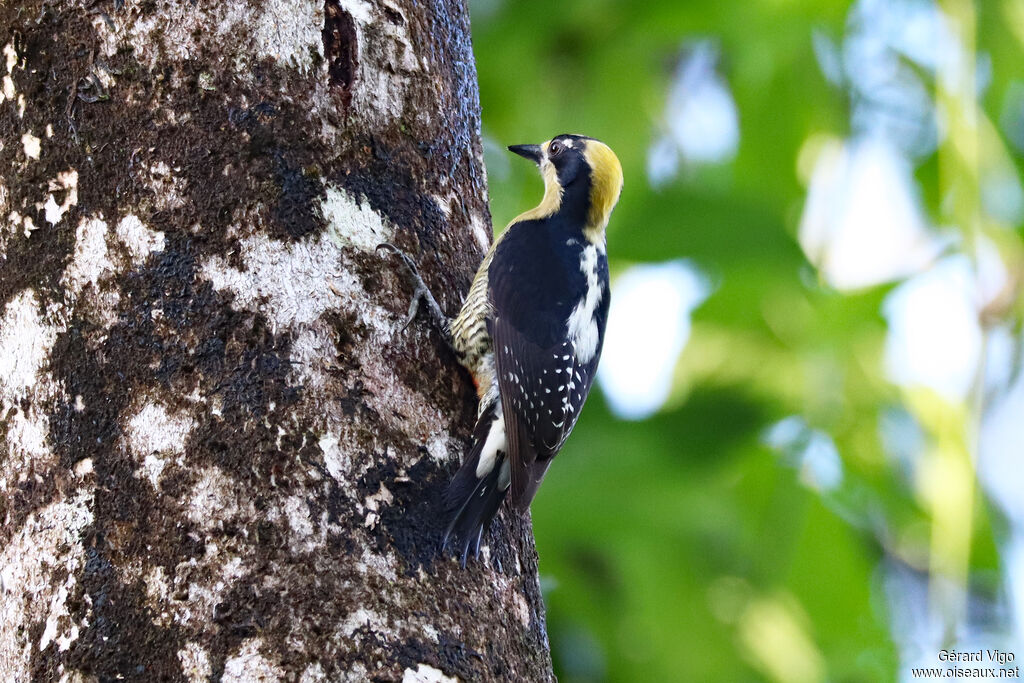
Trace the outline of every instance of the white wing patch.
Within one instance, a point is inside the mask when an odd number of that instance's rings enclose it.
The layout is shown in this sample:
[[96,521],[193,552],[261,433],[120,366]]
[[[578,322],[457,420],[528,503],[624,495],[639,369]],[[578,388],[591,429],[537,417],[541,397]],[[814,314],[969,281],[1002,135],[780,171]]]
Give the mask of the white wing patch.
[[602,293],[598,276],[598,248],[592,244],[583,249],[580,260],[580,270],[585,275],[587,282],[586,292],[569,317],[567,325],[568,336],[574,347],[577,359],[582,364],[589,363],[596,353],[599,339],[599,330],[595,315],[602,298]]

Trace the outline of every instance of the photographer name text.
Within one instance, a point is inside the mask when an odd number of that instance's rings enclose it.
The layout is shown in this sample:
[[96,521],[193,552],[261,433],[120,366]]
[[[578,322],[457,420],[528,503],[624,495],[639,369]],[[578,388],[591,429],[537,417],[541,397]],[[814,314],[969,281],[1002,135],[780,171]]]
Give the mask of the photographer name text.
[[938,654],[939,661],[948,662],[992,662],[1002,665],[1015,661],[1015,654],[1012,652],[1003,651],[996,649],[981,649],[973,651],[940,650]]

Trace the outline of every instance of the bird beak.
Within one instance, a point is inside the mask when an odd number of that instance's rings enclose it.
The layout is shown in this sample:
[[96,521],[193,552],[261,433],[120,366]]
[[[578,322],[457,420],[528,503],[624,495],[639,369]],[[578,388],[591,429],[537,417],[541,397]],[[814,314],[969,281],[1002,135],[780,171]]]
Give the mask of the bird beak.
[[513,145],[508,147],[508,150],[520,156],[533,161],[539,165],[543,158],[543,152],[541,146],[536,144],[528,144],[526,145]]

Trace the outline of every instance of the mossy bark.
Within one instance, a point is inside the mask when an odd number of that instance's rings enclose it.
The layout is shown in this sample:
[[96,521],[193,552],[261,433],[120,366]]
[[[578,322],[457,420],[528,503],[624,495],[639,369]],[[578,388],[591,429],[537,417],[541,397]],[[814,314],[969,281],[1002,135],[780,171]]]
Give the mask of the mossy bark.
[[424,323],[398,330],[411,291],[396,264],[372,250],[389,239],[414,256],[441,303],[454,313],[486,246],[490,230],[475,74],[465,3],[349,0],[97,0],[29,0],[0,4],[0,679],[9,680],[536,680],[552,679],[529,520],[501,514],[481,561],[464,570],[436,553],[442,525],[439,495],[465,447],[476,409],[472,387],[454,359]]

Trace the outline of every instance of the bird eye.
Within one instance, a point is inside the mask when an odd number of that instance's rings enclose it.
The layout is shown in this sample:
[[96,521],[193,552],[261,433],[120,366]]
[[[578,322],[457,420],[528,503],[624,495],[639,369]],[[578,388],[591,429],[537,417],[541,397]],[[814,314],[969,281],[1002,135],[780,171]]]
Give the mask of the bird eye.
[[549,156],[555,156],[560,155],[564,148],[562,144],[556,141],[552,141],[549,146]]

